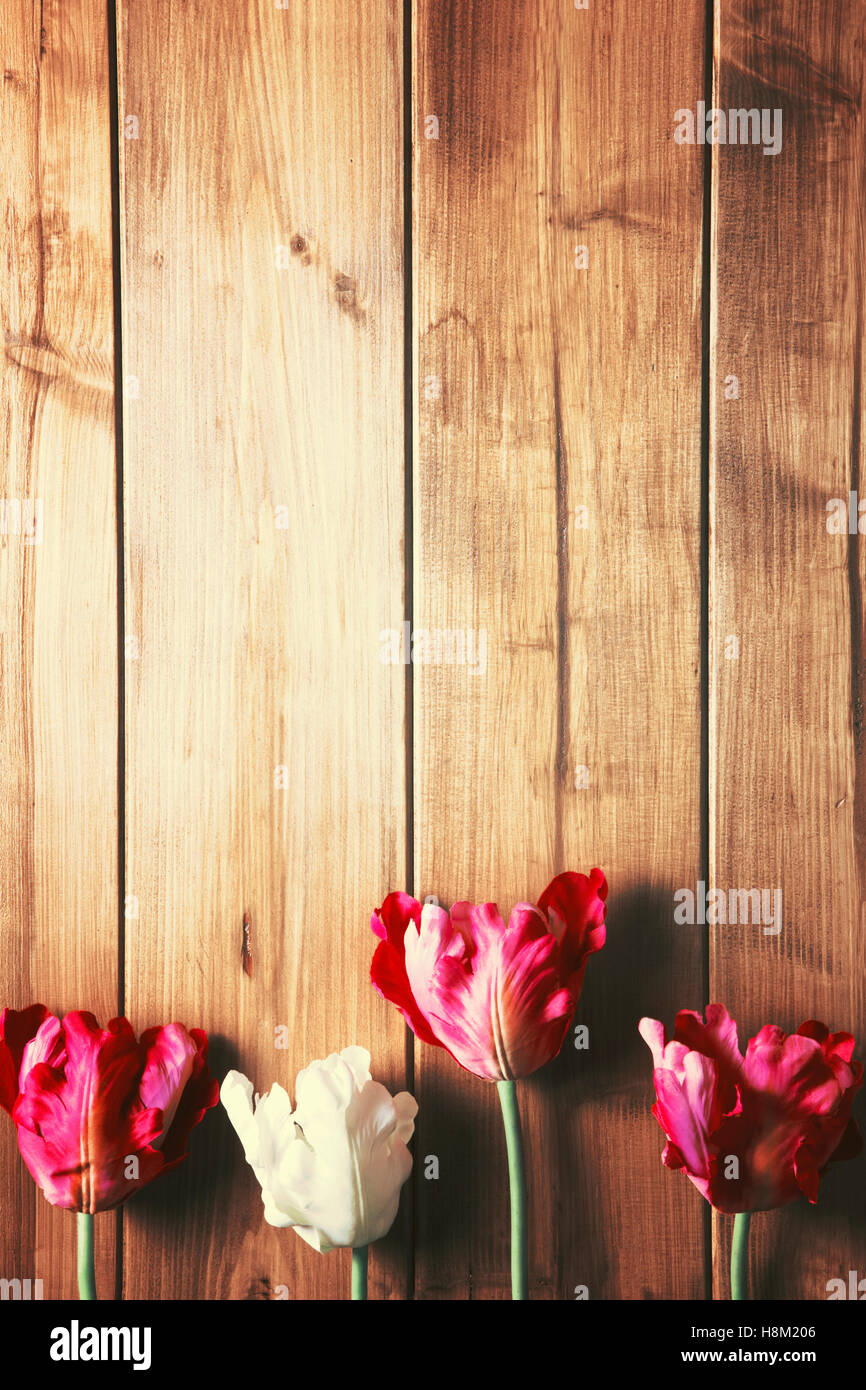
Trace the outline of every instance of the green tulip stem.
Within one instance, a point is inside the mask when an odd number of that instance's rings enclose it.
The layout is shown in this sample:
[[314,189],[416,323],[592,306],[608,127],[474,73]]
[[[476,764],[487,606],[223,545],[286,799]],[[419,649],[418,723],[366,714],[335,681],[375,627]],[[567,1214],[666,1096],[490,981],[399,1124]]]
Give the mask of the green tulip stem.
[[499,1080],[497,1086],[504,1120],[510,1180],[512,1300],[528,1300],[528,1262],[526,1204],[526,1186],[523,1149],[520,1121],[516,1092],[516,1083],[512,1080]]
[[735,1214],[731,1255],[731,1297],[733,1301],[748,1300],[748,1245],[751,1211]]
[[96,1300],[94,1260],[94,1219],[92,1213],[81,1212],[77,1213],[77,1267],[79,1294],[80,1300]]
[[368,1252],[368,1246],[353,1248],[352,1255],[351,1300],[367,1300]]

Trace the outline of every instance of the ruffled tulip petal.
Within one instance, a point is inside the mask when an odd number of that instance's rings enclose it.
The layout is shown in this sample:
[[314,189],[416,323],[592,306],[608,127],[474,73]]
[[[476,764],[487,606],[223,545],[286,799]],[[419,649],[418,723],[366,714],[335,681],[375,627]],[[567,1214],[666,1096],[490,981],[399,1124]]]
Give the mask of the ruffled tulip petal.
[[656,1069],[665,1065],[665,1050],[667,1043],[666,1030],[660,1021],[644,1017],[639,1021],[638,1028],[639,1034],[650,1049],[653,1057],[653,1062]]
[[412,1095],[408,1092],[399,1092],[393,1098],[395,1125],[394,1132],[397,1138],[402,1144],[407,1145],[413,1136],[415,1127],[414,1121],[419,1109],[418,1104]]
[[[337,1097],[333,1085],[335,1067],[330,1059],[307,1070],[303,1100],[299,1084],[296,1116],[306,1141],[315,1153],[316,1181],[310,1188],[306,1224],[316,1230],[316,1240],[307,1239],[325,1254],[330,1248],[366,1245],[386,1234],[396,1216],[400,1189],[411,1171],[412,1160],[404,1141],[398,1138],[396,1104],[384,1086],[372,1080],[352,1092],[346,1104],[342,1094]],[[320,1077],[309,1074],[322,1067]]]
[[381,995],[395,1003],[418,1037],[446,1049],[463,1068],[488,1081],[512,1080],[529,1075],[559,1053],[574,1014],[588,957],[604,944],[607,885],[602,871],[595,868],[590,876],[565,872],[551,881],[537,905],[518,903],[506,927],[494,903],[455,902],[449,912],[434,904],[421,905],[404,894],[390,894],[372,922],[380,943],[374,956],[371,976]]
[[737,1081],[742,1077],[743,1058],[739,1048],[737,1026],[721,1004],[710,1004],[705,1011],[705,1019],[697,1012],[683,1009],[676,1015],[675,1038],[687,1047],[715,1060],[730,1079]]
[[814,1148],[805,1141],[798,1146],[794,1158],[794,1169],[797,1185],[803,1194],[812,1205],[817,1204],[820,1174],[818,1160]]
[[172,1024],[165,1027],[148,1031],[142,1038],[145,1060],[138,1088],[140,1101],[145,1108],[155,1108],[163,1111],[163,1133],[155,1143],[160,1144],[170,1129],[182,1094],[192,1075],[197,1050],[193,1039],[180,1025]]
[[[418,1108],[414,1098],[404,1092],[393,1098],[381,1083],[371,1080],[354,1097],[347,1116],[347,1127],[352,1134],[359,1170],[363,1175],[353,1245],[367,1244],[382,1237],[391,1228],[397,1213],[400,1190],[412,1171],[412,1158],[403,1135],[411,1137]],[[358,1239],[358,1235],[368,1235],[367,1241]]]
[[367,1245],[385,1234],[395,1220],[401,1187],[411,1172],[412,1160],[406,1145],[413,1132],[417,1103],[405,1092],[394,1097],[369,1075],[369,1053],[355,1046],[304,1067],[296,1082],[297,1106],[293,1113],[287,1093],[277,1085],[254,1105],[251,1083],[239,1073],[229,1073],[220,1094],[261,1186],[265,1220],[277,1227],[292,1226],[304,1240],[323,1254],[338,1247]]
[[405,937],[408,927],[420,925],[422,911],[421,904],[405,893],[390,893],[371,919],[371,928],[380,939],[371,964],[371,980],[379,995],[397,1006],[404,1019],[419,1039],[435,1046],[442,1046],[417,1003],[408,980],[405,957]]
[[[315,1148],[319,1139],[326,1143],[336,1115],[347,1111],[357,1090],[369,1077],[369,1054],[361,1053],[360,1081],[354,1067],[340,1054],[332,1053],[325,1060],[314,1062],[299,1072],[296,1082],[296,1122],[300,1124],[309,1143]],[[357,1055],[362,1049],[353,1048],[353,1061],[357,1065]]]
[[205,1068],[206,1039],[203,1033],[189,1035],[177,1024],[144,1035],[140,1044],[126,1018],[112,1019],[104,1030],[89,1012],[69,1012],[61,1022],[46,1014],[20,1055],[20,1088],[12,1109],[21,1156],[50,1203],[87,1214],[110,1209],[183,1157],[189,1129],[216,1100],[215,1083]]
[[796,1033],[787,1037],[781,1029],[765,1027],[748,1043],[743,1074],[754,1093],[765,1093],[770,1097],[784,1096],[786,1105],[791,1111],[808,1115],[827,1114],[834,1110],[841,1098],[841,1089],[833,1073],[828,1067],[820,1044],[808,1037]]
[[261,1127],[256,1123],[254,1113],[254,1090],[252,1082],[243,1074],[235,1070],[230,1070],[225,1077],[220,1088],[220,1100],[227,1113],[230,1120],[243,1145],[245,1159],[251,1165],[258,1161],[260,1150],[259,1132]]
[[490,951],[476,958],[474,971],[471,966],[475,953],[468,904],[456,904],[450,915],[441,909],[425,906],[419,931],[411,925],[406,934],[406,969],[413,995],[441,1046],[447,1048],[459,1063],[476,1074],[495,1081],[500,1074],[494,1039],[491,1004],[495,984],[496,958]]
[[[12,1115],[19,1130],[19,1149],[33,1177],[53,1204],[85,1212],[105,1210],[130,1193],[123,1172],[125,1155],[136,1153],[125,1108],[137,1080],[140,1063],[135,1037],[125,1020],[113,1020],[103,1031],[91,1013],[71,1013],[63,1021],[68,1059],[63,1073],[39,1063],[30,1070]],[[157,1112],[158,1133],[162,1130],[162,1116]]]
[[411,920],[417,925],[420,921],[422,905],[410,895],[402,892],[393,892],[387,895],[381,906],[371,919],[371,928],[380,939],[386,941],[397,951],[401,951],[406,929]]
[[0,1013],[0,1104],[10,1115],[20,1090],[20,1071],[25,1050],[44,1022],[53,1018],[43,1004],[35,1004],[21,1011],[4,1008]]
[[501,1069],[508,1080],[530,1074],[560,1052],[577,1001],[574,989],[562,985],[560,954],[554,937],[543,926],[542,916],[534,907],[520,905],[514,909],[501,942],[497,984],[498,1008],[490,1010],[495,1021],[494,1034]]
[[247,1077],[237,1071],[229,1071],[220,1088],[220,1099],[243,1145],[245,1158],[262,1183],[263,1175],[275,1169],[281,1155],[296,1138],[296,1128],[290,1099],[284,1088],[276,1084],[262,1097],[254,1097],[253,1086]]
[[507,929],[489,904],[478,910],[459,902],[448,912],[425,907],[419,934],[410,928],[406,940],[407,971],[414,994],[442,1044],[466,1070],[491,1081],[527,1076],[558,1053],[576,1003],[573,993],[562,985],[559,967],[559,945],[536,908],[523,904],[514,909]]
[[605,876],[597,867],[588,875],[572,872],[562,873],[554,878],[539,898],[538,907],[550,924],[550,929],[561,943],[563,980],[568,983],[574,975],[579,976],[574,986],[579,990],[589,955],[601,949],[606,940],[605,909],[608,887]]
[[[848,1064],[852,1063],[855,1040],[851,1033],[841,1032],[830,1035],[827,1029],[827,1034],[825,1038],[816,1037],[821,1044],[825,1057],[829,1060],[833,1058]],[[804,1034],[806,1029],[805,1024],[797,1031]],[[805,1034],[809,1036],[816,1036],[813,1034]]]
[[675,1135],[677,1150],[690,1174],[706,1177],[709,1171],[709,1158],[705,1135],[699,1118],[692,1110],[680,1083],[672,1073],[661,1069],[654,1074],[657,1099],[656,1115],[666,1134]]
[[339,1055],[343,1062],[347,1066],[353,1077],[356,1088],[360,1089],[372,1079],[370,1068],[371,1056],[367,1049],[357,1046],[350,1046],[343,1049]]
[[850,1113],[853,1096],[862,1081],[862,1065],[852,1060],[852,1040],[848,1034],[831,1034],[823,1024],[811,1019],[791,1036],[775,1025],[765,1025],[749,1042],[744,1056],[739,1052],[736,1025],[721,1005],[709,1005],[704,1018],[692,1011],[681,1011],[676,1018],[675,1038],[669,1042],[659,1021],[643,1019],[638,1028],[653,1053],[656,1101],[653,1111],[668,1139],[663,1157],[667,1166],[680,1166],[703,1195],[720,1211],[731,1213],[769,1209],[786,1204],[801,1193],[816,1202],[820,1175],[830,1160],[847,1156],[852,1136]]
[[219,1102],[219,1082],[210,1072],[207,1064],[208,1052],[208,1038],[203,1030],[191,1028],[188,1034],[195,1047],[191,1070],[176,1105],[173,1118],[166,1121],[160,1145],[164,1159],[164,1171],[174,1168],[186,1158],[188,1141],[192,1130],[200,1124],[208,1110]]
[[[60,1154],[77,1179],[69,1194],[73,1200],[63,1203],[84,1211],[96,1211],[107,1168],[113,1178],[118,1156],[116,1141],[122,1124],[122,1113],[137,1079],[140,1063],[134,1035],[126,1020],[112,1020],[106,1029],[101,1029],[92,1013],[69,1013],[64,1019],[67,1060],[63,1074],[40,1064],[31,1069],[13,1116],[18,1126],[51,1139],[46,1142],[45,1156]],[[46,1169],[45,1177],[56,1177]]]
[[53,1015],[48,1015],[41,1024],[33,1038],[28,1042],[23,1051],[19,1073],[19,1090],[23,1090],[29,1073],[36,1065],[42,1063],[50,1067],[62,1069],[66,1065],[67,1057],[65,1038],[61,1021]]

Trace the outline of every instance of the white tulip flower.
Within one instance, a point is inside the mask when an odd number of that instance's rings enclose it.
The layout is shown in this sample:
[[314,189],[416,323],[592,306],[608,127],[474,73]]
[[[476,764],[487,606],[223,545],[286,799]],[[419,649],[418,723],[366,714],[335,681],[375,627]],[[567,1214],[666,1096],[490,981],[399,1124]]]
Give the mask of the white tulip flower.
[[254,1095],[252,1083],[240,1072],[230,1071],[222,1084],[220,1098],[244,1146],[245,1156],[261,1185],[266,1220],[275,1227],[293,1227],[303,1239],[323,1254],[335,1248],[366,1246],[388,1233],[397,1213],[400,1190],[412,1170],[412,1157],[406,1146],[413,1133],[418,1104],[407,1091],[392,1097],[384,1085],[370,1078],[370,1054],[361,1047],[350,1047],[314,1062],[299,1073],[296,1084],[297,1108],[293,1111],[288,1093],[277,1083],[264,1096]]

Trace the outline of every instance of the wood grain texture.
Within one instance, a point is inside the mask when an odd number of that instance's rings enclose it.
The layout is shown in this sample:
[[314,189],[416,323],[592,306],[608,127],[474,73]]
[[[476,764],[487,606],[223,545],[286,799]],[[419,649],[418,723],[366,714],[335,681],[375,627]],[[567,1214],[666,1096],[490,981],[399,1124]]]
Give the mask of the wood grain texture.
[[[370,912],[405,874],[404,671],[380,662],[379,632],[402,618],[403,528],[401,13],[397,3],[351,6],[325,0],[281,10],[263,0],[237,8],[200,3],[167,6],[132,1],[121,6],[119,29],[121,116],[138,116],[138,138],[122,141],[124,378],[136,377],[139,397],[125,401],[126,633],[139,642],[139,658],[126,663],[127,886],[141,906],[126,932],[127,1007],[141,1026],[174,1018],[208,1029],[217,1076],[237,1065],[263,1090],[278,1080],[291,1091],[301,1066],[353,1042],[370,1047],[376,1074],[387,1084],[404,1085],[404,1029],[369,986]],[[130,1208],[125,1225],[125,1296],[267,1298],[286,1285],[292,1298],[348,1296],[349,1256],[317,1256],[296,1235],[265,1225],[260,1190],[221,1107],[193,1137],[190,1162]],[[406,1294],[407,1231],[399,1224],[371,1259],[371,1295],[401,1297]],[[274,1048],[279,1025],[289,1028],[288,1049]]]
[[[414,667],[416,892],[511,905],[536,898],[556,871],[602,865],[609,878],[608,946],[590,965],[576,1021],[590,1026],[589,1051],[566,1045],[557,1062],[518,1087],[529,1151],[532,1297],[563,1299],[585,1284],[592,1299],[702,1296],[705,1292],[701,1200],[661,1168],[662,1137],[652,1117],[651,1059],[636,1031],[642,1014],[671,1020],[675,1008],[702,1001],[704,941],[698,929],[673,927],[673,891],[700,877],[701,225],[702,153],[673,146],[673,111],[703,91],[704,7],[698,3],[577,10],[551,1],[532,7],[422,0],[415,27],[414,282],[417,339],[414,618],[418,628],[487,632],[487,669]],[[507,1179],[496,1090],[459,1071],[451,1059],[418,1046],[415,1089],[421,1106],[416,1153],[440,1155],[440,1182],[417,1179],[417,1296],[501,1299],[509,1295]],[[577,246],[587,248],[588,268],[575,266]],[[588,767],[588,787],[575,787],[579,767]]]
[[[741,1045],[768,1021],[792,1031],[810,1017],[855,1034],[861,1058],[866,1034],[866,938],[864,932],[866,789],[863,742],[864,538],[827,534],[827,502],[863,488],[861,417],[862,410],[864,86],[866,7],[832,0],[812,6],[787,0],[772,7],[724,0],[716,7],[716,106],[782,112],[782,147],[774,156],[755,145],[714,147],[713,314],[711,469],[711,876],[717,885],[782,889],[782,932],[765,936],[762,925],[716,927],[712,944],[711,992],[739,1021]],[[827,1280],[866,1267],[866,1192],[861,1161],[830,1168],[814,1209],[803,1201],[752,1221],[752,1297],[826,1299]],[[730,1219],[721,1219],[715,1229],[715,1296],[727,1297]],[[740,379],[740,399],[726,399],[724,382],[732,373]],[[739,659],[725,659],[728,636],[740,637]]]
[[[716,1220],[686,1179],[665,1171],[640,1020],[720,999],[739,1022],[742,1042],[771,1020],[791,1030],[811,1016],[866,1040],[866,735],[864,731],[865,537],[827,533],[828,501],[863,492],[864,3],[716,0],[713,101],[722,108],[782,109],[782,150],[720,145],[711,150],[711,242],[703,248],[705,149],[674,143],[674,113],[704,98],[707,6],[699,0],[576,10],[565,0],[507,7],[492,0],[311,0],[279,10],[272,0],[117,0],[122,383],[114,380],[109,38],[105,5],[94,0],[7,0],[0,14],[0,167],[3,184],[0,541],[0,1004],[127,1013],[137,1030],[174,1019],[209,1030],[215,1074],[238,1066],[262,1089],[350,1042],[370,1047],[375,1074],[396,1090],[407,1082],[406,1031],[369,984],[370,912],[391,888],[512,905],[538,896],[555,871],[601,865],[610,879],[607,947],[590,964],[577,1016],[591,1037],[518,1087],[529,1156],[532,1298],[728,1298],[729,1219]],[[115,1270],[116,1217],[97,1221],[98,1292],[133,1298],[346,1298],[350,1265],[264,1223],[259,1189],[221,1107],[193,1134],[187,1164],[133,1199],[122,1218],[123,1273]],[[414,1044],[415,1176],[392,1234],[372,1252],[371,1298],[508,1298],[508,1177],[497,1092],[433,1050]],[[866,1271],[863,1161],[830,1168],[815,1209],[803,1202],[752,1221],[752,1296],[824,1300],[829,1279]],[[5,1120],[0,1125],[0,1278],[42,1278],[46,1298],[75,1296],[74,1221],[37,1192]],[[712,887],[782,889],[782,928],[676,926],[673,893],[705,876]],[[404,424],[403,22],[412,10],[413,469],[408,536]],[[471,633],[476,664],[415,664],[407,720],[405,667],[383,663],[384,635],[408,618],[416,630]],[[119,687],[115,412],[121,388],[124,681]],[[710,277],[709,440],[702,439],[702,297]],[[708,595],[709,689],[701,689],[702,602]],[[121,704],[125,732],[122,822],[117,761]],[[118,959],[119,891],[128,899]]]
[[[4,342],[0,364],[0,731],[0,941],[4,958],[0,1004],[20,1008],[38,1000],[59,1014],[78,1008],[93,1011],[103,1024],[117,1012],[117,691],[116,542],[108,52],[105,6],[93,0],[9,0],[0,18],[3,76],[0,88],[0,159],[3,211],[0,304]],[[0,1137],[0,1277],[42,1278],[45,1299],[75,1296],[75,1216],[47,1204],[20,1159],[11,1123],[3,1115]],[[97,1281],[101,1297],[113,1296],[115,1217],[107,1213],[97,1220]]]

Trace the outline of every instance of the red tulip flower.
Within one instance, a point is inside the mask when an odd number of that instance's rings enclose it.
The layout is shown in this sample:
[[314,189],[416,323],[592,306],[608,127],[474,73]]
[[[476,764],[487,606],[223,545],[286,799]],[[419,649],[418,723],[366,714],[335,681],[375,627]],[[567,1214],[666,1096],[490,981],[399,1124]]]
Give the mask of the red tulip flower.
[[449,912],[396,891],[388,895],[370,923],[380,941],[372,962],[371,979],[378,992],[396,1005],[418,1038],[449,1052],[462,1067],[483,1079],[496,1082],[504,1120],[510,1177],[512,1295],[517,1301],[528,1297],[528,1253],[524,1164],[515,1081],[535,1071],[559,1053],[576,1008],[589,955],[604,946],[607,885],[603,872],[594,868],[589,876],[568,871],[553,878],[536,905],[521,903],[514,907],[506,928],[495,904],[455,903]]
[[91,1215],[117,1206],[145,1184],[184,1160],[189,1133],[218,1100],[218,1082],[207,1069],[207,1036],[200,1029],[187,1030],[177,1023],[145,1031],[138,1042],[126,1018],[114,1018],[103,1030],[90,1012],[69,1012],[62,1022],[38,1003],[20,1012],[5,1008],[0,1014],[0,1105],[11,1114],[16,1127],[19,1150],[31,1174],[51,1204]]
[[513,908],[507,928],[493,902],[478,906],[458,901],[449,912],[399,892],[389,894],[370,922],[380,941],[372,962],[371,979],[378,992],[396,1005],[419,1039],[447,1050],[463,1068],[488,1081],[512,1080],[528,1076],[559,1053],[578,1001],[588,957],[604,945],[607,884],[600,869],[593,869],[590,876],[567,871],[552,880],[535,906],[523,902]]
[[683,1171],[713,1206],[729,1214],[780,1207],[802,1194],[816,1203],[819,1177],[830,1160],[855,1156],[860,1146],[859,1132],[850,1114],[853,1096],[862,1083],[862,1064],[852,1060],[854,1038],[848,1033],[831,1034],[821,1022],[807,1021],[792,1035],[773,1025],[765,1025],[740,1054],[736,1025],[721,1005],[708,1005],[705,1023],[700,1014],[686,1010],[677,1014],[674,1039],[668,1042],[662,1023],[644,1018],[639,1031],[653,1052],[657,1103],[652,1110],[668,1138],[662,1161],[669,1167]]

